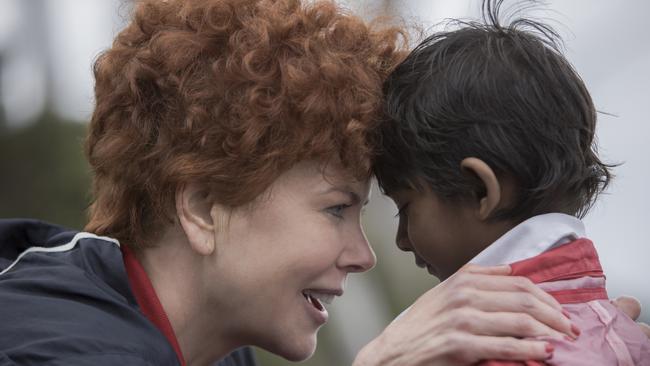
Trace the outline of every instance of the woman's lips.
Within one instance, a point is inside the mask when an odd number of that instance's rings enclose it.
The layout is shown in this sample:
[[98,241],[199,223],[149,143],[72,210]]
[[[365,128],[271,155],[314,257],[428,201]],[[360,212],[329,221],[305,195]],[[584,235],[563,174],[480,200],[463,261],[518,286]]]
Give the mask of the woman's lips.
[[320,301],[309,295],[305,295],[304,292],[302,295],[307,311],[319,326],[324,324],[327,322],[329,314],[325,308],[320,302]]
[[323,304],[331,304],[335,297],[343,295],[343,290],[339,289],[307,289],[302,291],[302,295],[309,308],[310,312],[314,317],[318,323],[323,324],[328,320],[328,314],[327,310]]

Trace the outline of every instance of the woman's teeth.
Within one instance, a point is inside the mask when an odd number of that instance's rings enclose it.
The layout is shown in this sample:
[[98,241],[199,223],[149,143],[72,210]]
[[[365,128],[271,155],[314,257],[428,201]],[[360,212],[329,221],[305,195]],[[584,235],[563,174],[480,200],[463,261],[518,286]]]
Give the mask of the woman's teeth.
[[311,297],[312,296],[317,299],[321,302],[329,305],[330,304],[332,303],[335,296],[330,294],[326,294],[312,293]]
[[324,310],[323,303],[327,304],[331,304],[335,296],[336,295],[330,294],[326,294],[310,290],[306,290],[302,292],[302,293],[306,300],[312,304],[316,308],[321,311]]

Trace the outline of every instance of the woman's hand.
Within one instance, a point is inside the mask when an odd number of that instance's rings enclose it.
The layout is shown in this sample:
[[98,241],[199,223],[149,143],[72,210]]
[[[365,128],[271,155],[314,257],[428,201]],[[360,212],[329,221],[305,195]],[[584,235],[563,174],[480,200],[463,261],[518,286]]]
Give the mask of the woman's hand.
[[555,299],[525,278],[509,276],[511,270],[509,266],[490,267],[466,266],[456,274],[421,296],[410,309],[388,326],[381,334],[362,349],[355,360],[353,366],[367,366],[470,365],[485,359],[520,360],[543,360],[552,356],[552,350],[545,341],[517,339],[523,337],[547,336],[576,338],[579,331],[563,313],[561,306]]
[[[637,320],[641,313],[641,306],[640,302],[636,299],[631,297],[626,296],[623,296],[611,301],[612,303],[634,320]],[[650,326],[645,323],[639,322],[638,325],[641,330],[645,333],[648,338],[650,338]]]

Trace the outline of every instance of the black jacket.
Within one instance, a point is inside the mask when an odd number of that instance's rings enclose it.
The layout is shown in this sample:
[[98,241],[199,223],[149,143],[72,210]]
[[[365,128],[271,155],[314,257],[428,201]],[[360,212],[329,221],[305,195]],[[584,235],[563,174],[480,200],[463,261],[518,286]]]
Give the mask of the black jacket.
[[[61,227],[33,220],[0,220],[0,366],[11,365],[121,365],[176,366],[180,363],[172,347],[162,333],[141,312],[129,285],[121,251],[117,242],[112,239],[67,230]],[[236,351],[220,362],[218,366],[241,366],[256,365],[251,350],[246,347]]]

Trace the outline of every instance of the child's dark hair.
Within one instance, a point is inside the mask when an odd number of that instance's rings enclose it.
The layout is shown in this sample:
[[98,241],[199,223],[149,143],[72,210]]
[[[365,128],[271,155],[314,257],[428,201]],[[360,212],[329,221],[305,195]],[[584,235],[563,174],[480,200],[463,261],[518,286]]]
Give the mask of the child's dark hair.
[[462,28],[434,34],[422,42],[389,77],[384,85],[386,117],[375,135],[381,148],[376,158],[374,171],[382,190],[388,194],[402,188],[419,188],[419,181],[425,181],[437,195],[446,199],[459,200],[483,193],[484,189],[477,178],[460,170],[460,162],[467,157],[475,157],[487,162],[498,176],[512,178],[519,190],[516,202],[512,206],[493,214],[493,219],[523,219],[539,214],[558,210],[583,217],[611,179],[610,165],[603,164],[597,156],[595,142],[596,111],[591,98],[582,80],[560,52],[559,37],[549,26],[527,19],[518,18],[505,27],[498,22],[501,1],[483,2],[484,23],[456,21]]

